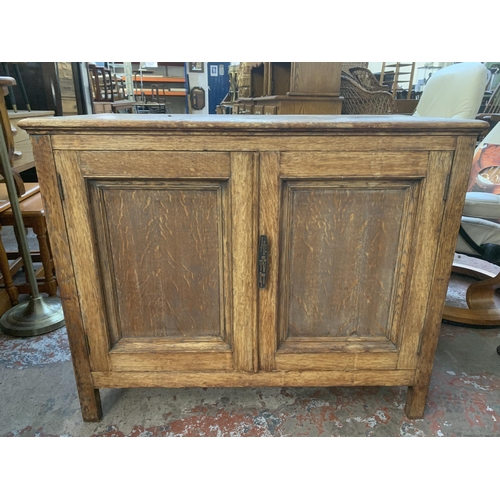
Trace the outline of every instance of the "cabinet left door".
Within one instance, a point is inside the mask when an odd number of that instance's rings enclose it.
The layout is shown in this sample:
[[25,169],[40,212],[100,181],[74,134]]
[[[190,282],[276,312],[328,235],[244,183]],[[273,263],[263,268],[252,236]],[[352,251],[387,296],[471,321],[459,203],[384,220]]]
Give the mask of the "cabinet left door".
[[254,350],[256,308],[254,299],[256,265],[253,253],[256,245],[255,155],[251,153],[124,151],[55,151],[56,167],[65,193],[63,204],[75,280],[89,353],[91,372],[155,372],[254,371],[256,366]]

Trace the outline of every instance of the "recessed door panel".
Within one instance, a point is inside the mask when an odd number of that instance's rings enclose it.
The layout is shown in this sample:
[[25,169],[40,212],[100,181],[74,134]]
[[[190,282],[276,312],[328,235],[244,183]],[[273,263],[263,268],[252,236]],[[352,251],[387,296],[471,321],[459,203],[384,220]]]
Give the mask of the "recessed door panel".
[[222,257],[223,238],[222,217],[222,201],[224,185],[193,182],[188,184],[176,183],[142,183],[131,185],[116,183],[109,185],[102,183],[94,184],[96,190],[100,191],[101,211],[104,215],[102,231],[107,234],[106,242],[98,241],[99,253],[106,252],[108,265],[112,271],[110,284],[114,298],[119,338],[180,338],[193,340],[200,337],[226,337],[223,305],[221,298],[224,288],[224,267]]
[[346,339],[388,337],[391,307],[403,214],[407,186],[377,186],[373,188],[354,182],[352,186],[347,188],[331,182],[287,182],[285,188],[285,198],[287,221],[283,223],[290,229],[283,231],[285,251],[283,290],[284,330],[282,334],[284,339],[314,339],[321,338]]

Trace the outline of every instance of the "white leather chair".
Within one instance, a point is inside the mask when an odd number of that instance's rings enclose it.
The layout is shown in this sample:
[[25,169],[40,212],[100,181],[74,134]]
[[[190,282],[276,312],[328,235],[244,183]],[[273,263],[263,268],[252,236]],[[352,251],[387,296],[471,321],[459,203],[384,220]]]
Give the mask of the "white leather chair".
[[[483,63],[459,63],[443,68],[433,75],[427,83],[413,116],[471,119],[476,118],[488,81],[489,74]],[[469,286],[467,293],[468,309],[446,306],[443,319],[457,323],[477,325],[500,325],[500,306],[497,310],[495,289],[500,287],[500,276],[467,266],[453,266],[452,272],[488,279]],[[467,193],[462,225],[479,246],[480,251],[484,253],[484,244],[500,245],[500,224],[494,222],[490,219],[500,219],[500,196],[483,193]],[[456,252],[482,258],[486,260],[485,256],[476,251],[459,235]],[[478,148],[488,143],[500,144],[500,128],[496,127],[484,140]],[[500,247],[486,246],[488,255],[494,254]]]
[[414,113],[414,116],[473,119],[477,116],[488,80],[489,73],[487,69],[481,62],[453,64],[438,71],[428,80]]
[[[500,195],[487,192],[492,187],[490,181],[479,173],[476,189],[484,188],[486,192],[468,192],[466,197],[462,220],[462,227],[472,241],[468,243],[465,235],[459,235],[456,249],[457,253],[480,258],[494,264],[500,265],[500,209]],[[478,266],[468,265],[453,266],[453,272],[471,276],[482,280],[469,286],[466,294],[467,308],[452,307],[447,305],[444,312],[443,319],[457,323],[479,326],[500,326],[500,299],[495,292],[500,286],[500,273],[485,271]],[[497,124],[486,136],[476,149],[476,154],[488,145],[500,145],[500,128]],[[497,157],[493,156],[487,164],[500,167],[500,152]]]

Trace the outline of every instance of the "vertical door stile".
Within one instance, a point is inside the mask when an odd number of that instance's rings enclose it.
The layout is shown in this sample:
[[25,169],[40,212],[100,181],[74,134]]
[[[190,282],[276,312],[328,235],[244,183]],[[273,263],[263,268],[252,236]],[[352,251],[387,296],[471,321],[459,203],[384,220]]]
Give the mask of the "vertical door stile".
[[260,369],[264,371],[270,371],[275,369],[275,353],[277,349],[278,315],[278,306],[277,295],[279,268],[279,250],[280,246],[279,235],[280,193],[279,164],[279,152],[262,152],[260,156],[260,176],[259,231],[260,235],[266,235],[268,239],[268,265],[266,287],[258,291],[259,315],[258,327],[259,335],[259,357]]
[[258,194],[258,155],[254,153],[231,153],[231,178],[230,182],[232,223],[232,245],[233,319],[233,343],[234,366],[237,371],[258,371],[257,318],[257,266]]

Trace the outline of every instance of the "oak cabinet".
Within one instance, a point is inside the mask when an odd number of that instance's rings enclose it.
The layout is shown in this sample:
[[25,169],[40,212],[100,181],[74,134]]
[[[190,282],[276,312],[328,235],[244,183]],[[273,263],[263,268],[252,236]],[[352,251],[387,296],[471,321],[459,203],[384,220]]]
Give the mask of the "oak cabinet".
[[98,389],[123,387],[399,385],[409,387],[406,412],[412,418],[423,414],[475,139],[482,125],[473,121],[452,121],[399,116],[369,117],[327,116],[179,116],[111,115],[105,118],[98,116],[26,120],[22,124],[32,138],[70,342],[84,421],[95,421],[101,414]]

